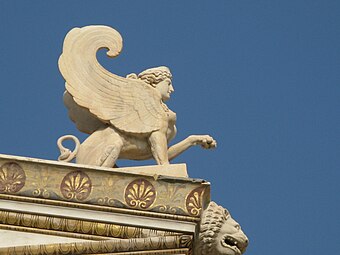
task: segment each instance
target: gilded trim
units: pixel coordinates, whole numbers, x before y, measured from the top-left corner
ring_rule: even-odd
[[[82,239],[99,241],[104,240],[108,240],[111,238],[109,237],[105,237],[90,235],[75,233],[64,232],[60,231],[43,229],[31,228],[30,227],[16,226],[10,225],[0,224],[0,229],[15,231],[26,232],[40,234],[58,236],[62,237],[75,238]]]
[[[39,198],[35,198],[18,196],[5,194],[0,194],[0,199],[3,199],[15,201],[29,202],[33,203],[51,205],[62,206],[74,208],[86,209],[100,211],[119,213],[140,216],[152,217],[164,219],[168,219],[180,221],[191,222],[200,222],[200,218],[185,216],[160,213],[130,209],[117,208],[105,206],[92,205],[86,204],[77,203],[62,201],[51,200]]]
[[[113,253],[97,254],[95,255],[161,255],[176,254],[176,255],[180,254],[187,255],[191,255],[189,249],[185,248],[183,249],[174,249],[162,250],[144,251],[130,252],[126,252],[120,253],[122,252],[117,253]]]
[[[191,248],[193,236],[182,235],[184,236],[157,237],[130,239],[120,239],[92,242],[83,242],[63,243],[40,245],[18,246],[19,247],[0,248],[0,254],[7,255],[14,255],[12,254],[21,255],[27,254],[44,255],[53,255],[70,254],[74,255],[89,254],[107,253],[124,252],[163,250],[164,251],[182,248]],[[190,242],[184,241],[182,240],[190,240]]]
[[[59,231],[63,232],[75,233],[92,236],[92,237],[99,236],[118,238],[140,238],[153,237],[181,235],[180,233],[157,230],[153,229],[125,226],[116,224],[104,223],[78,219],[74,219],[63,217],[57,217],[24,213],[5,211],[0,211],[0,224],[15,226],[26,228],[31,232],[41,232],[45,230]],[[84,237],[84,239],[92,239],[88,238]]]

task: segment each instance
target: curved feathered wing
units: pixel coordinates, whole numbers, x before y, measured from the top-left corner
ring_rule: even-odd
[[[107,56],[112,57],[118,56],[122,48],[122,39],[119,33],[112,28],[105,26],[89,26],[81,28],[74,28],[65,37],[63,48],[63,52],[59,59],[59,68],[66,82],[66,90],[73,98],[75,103],[81,107],[88,109],[90,113],[98,118],[101,122],[110,124],[122,131],[132,133],[149,133],[153,131],[159,130],[166,120],[166,114],[161,105],[161,96],[159,92],[149,85],[139,80],[121,77],[108,71],[98,63],[96,56],[97,51],[103,48],[108,49]],[[94,130],[85,128],[85,133],[92,133]],[[77,123],[76,115],[74,120]]]
[[[70,119],[75,123],[78,130],[87,134],[91,134],[97,130],[105,127],[108,125],[101,121],[86,108],[79,106],[74,100],[72,96],[66,91],[65,90],[63,98],[64,104],[68,110],[68,114]]]

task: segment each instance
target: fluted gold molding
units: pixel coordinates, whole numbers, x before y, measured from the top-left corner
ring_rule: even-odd
[[[32,232],[42,232],[43,229],[47,230],[60,231],[66,232],[86,235],[99,236],[104,236],[118,238],[141,238],[157,236],[165,236],[180,235],[180,233],[170,232],[137,227],[124,226],[116,224],[105,223],[82,220],[76,219],[55,217],[42,215],[4,211],[0,211],[0,224],[19,226],[23,229],[27,228],[27,231]],[[89,237],[84,239],[90,239]]]
[[[117,208],[105,206],[94,205],[71,202],[52,200],[37,198],[26,197],[13,195],[4,194],[0,194],[0,199],[16,201],[28,202],[33,203],[51,205],[62,206],[74,208],[94,210],[98,211],[113,212],[132,215],[139,216],[153,217],[155,218],[168,219],[180,221],[191,222],[199,222],[200,218],[170,214],[161,213],[157,212],[158,213],[148,211],[144,211],[129,209]]]
[[[180,254],[191,255],[190,250],[186,248],[182,249],[169,249],[165,251],[164,250],[144,251],[130,252],[126,252],[120,253],[122,252],[117,253],[113,253],[97,254],[95,255],[161,255],[176,254],[176,255]]]
[[[106,237],[90,235],[76,233],[72,233],[59,231],[42,229],[39,229],[27,227],[15,226],[10,225],[0,224],[0,229],[15,231],[26,232],[34,233],[39,234],[50,235],[63,237],[74,238],[84,239],[91,240],[99,241],[102,240],[106,240],[110,239],[110,237]]]
[[[190,248],[192,245],[192,236],[186,235],[181,236],[159,237],[127,239],[113,240],[90,242],[64,243],[41,245],[22,246],[6,248],[0,248],[0,255],[24,255],[28,254],[41,255],[52,255],[71,254],[73,255],[90,254],[124,252],[149,251],[158,250],[164,251],[182,248]]]

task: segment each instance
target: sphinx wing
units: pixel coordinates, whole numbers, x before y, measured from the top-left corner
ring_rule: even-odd
[[[64,93],[63,100],[65,105],[68,110],[68,114],[71,120],[75,123],[78,130],[85,133],[90,134],[91,134],[95,131],[108,125],[106,124],[101,121],[86,108],[80,106],[76,103],[71,95],[66,91]]]
[[[76,103],[79,106],[87,109],[102,122],[112,125],[122,131],[132,133],[148,133],[160,129],[166,119],[166,115],[161,104],[161,97],[158,91],[142,81],[120,77],[108,71],[98,63],[96,56],[98,50],[104,48],[108,49],[107,56],[112,57],[118,56],[122,48],[122,39],[119,33],[115,30],[106,26],[89,26],[81,28],[74,28],[67,34],[64,41],[63,52],[59,59],[59,68],[66,82],[66,89]]]

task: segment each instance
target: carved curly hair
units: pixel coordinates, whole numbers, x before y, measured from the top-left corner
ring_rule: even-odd
[[[208,207],[203,213],[200,227],[200,231],[197,242],[196,250],[197,254],[204,255],[214,254],[214,247],[215,247],[214,243],[218,234],[220,231],[223,224],[227,219],[230,215],[228,211],[223,207],[218,205],[214,202],[210,202]]]
[[[168,78],[168,79],[172,79],[172,75],[169,69],[170,68],[168,68],[164,66],[159,66],[161,67],[158,67],[147,69],[137,75],[135,74],[131,74],[126,77],[128,78],[132,78],[139,79],[154,87],[160,82]]]

